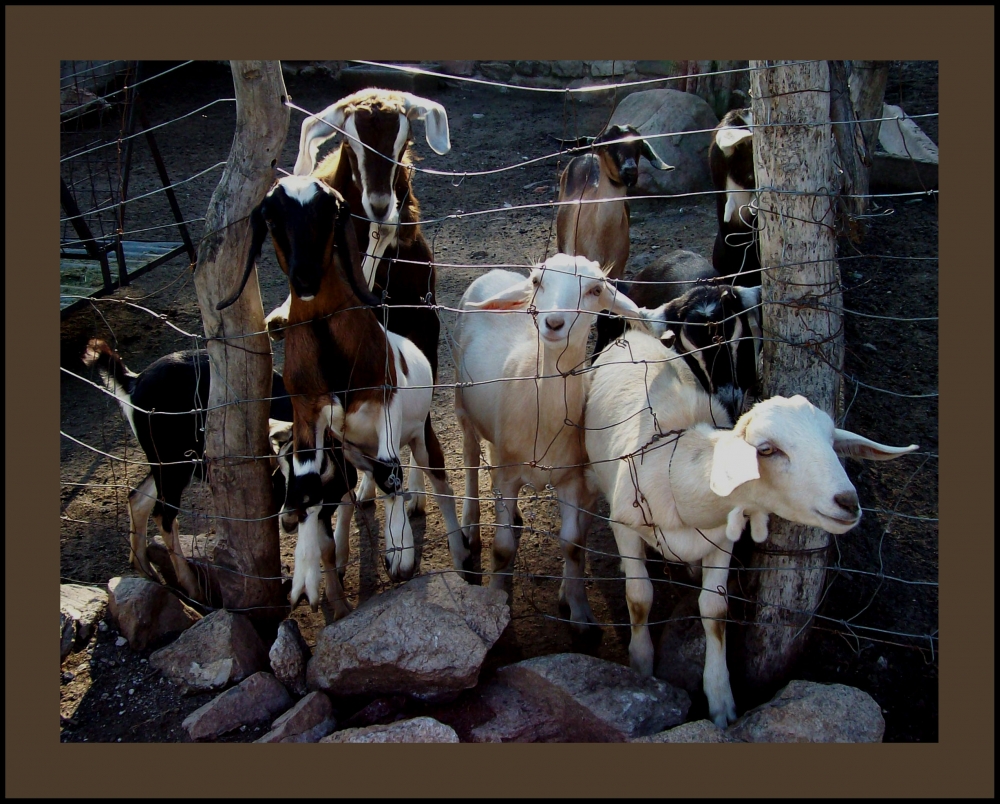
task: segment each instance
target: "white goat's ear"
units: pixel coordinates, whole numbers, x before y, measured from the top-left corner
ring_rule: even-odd
[[[748,481],[759,478],[757,451],[734,431],[723,435],[715,444],[710,479],[710,488],[713,493],[723,497],[729,496],[736,487]]]
[[[318,115],[307,118],[302,124],[299,149],[293,173],[297,176],[309,175],[316,166],[316,159],[320,146],[335,135],[338,128],[342,128],[346,119],[346,105],[343,100],[326,109]]]
[[[731,156],[736,145],[743,141],[752,137],[752,132],[746,129],[736,128],[723,128],[716,133],[716,144],[723,152],[726,157]]]
[[[618,315],[633,319],[642,319],[643,317],[639,307],[626,295],[619,289],[606,286],[605,293],[608,294],[611,303],[609,308],[612,314]]]
[[[836,428],[834,432],[834,450],[839,456],[878,461],[891,460],[918,449],[918,445],[910,445],[906,447],[893,447],[880,444],[846,430]]]
[[[665,341],[668,335],[670,340],[668,346],[672,344],[673,340],[673,333],[667,329],[667,325],[664,316],[664,304],[656,308],[647,308],[643,307],[639,308],[642,321],[647,331],[654,337]]]
[[[293,423],[273,419],[269,419],[269,437],[272,449],[275,454],[279,453],[282,446],[288,443],[292,438],[292,431]]]
[[[525,307],[531,299],[534,286],[529,278],[480,302],[467,302],[464,306],[468,309],[495,310],[509,310]]]
[[[412,120],[417,119],[424,120],[425,126],[425,134],[427,142],[434,152],[440,155],[447,153],[451,148],[448,118],[445,108],[439,103],[408,93],[403,93],[405,101],[407,117]]]

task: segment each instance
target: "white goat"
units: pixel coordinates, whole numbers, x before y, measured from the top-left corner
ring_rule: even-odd
[[[493,483],[498,492],[491,586],[502,589],[511,578],[509,568],[518,545],[511,524],[521,522],[516,503],[521,486],[555,487],[561,516],[560,538],[565,560],[559,604],[569,605],[574,631],[587,632],[596,621],[588,605],[583,580],[585,535],[590,516],[582,514],[595,494],[586,483],[582,420],[585,395],[585,354],[588,335],[598,312],[607,308],[619,315],[639,317],[639,308],[607,282],[598,262],[559,253],[533,268],[529,277],[505,270],[494,270],[472,282],[459,304],[461,312],[454,334],[458,379],[455,410],[463,430],[466,488],[462,524],[470,543],[479,544],[479,473],[481,437],[489,442]]]
[[[623,335],[629,362],[624,362],[622,350],[607,350],[597,358],[587,401],[585,441],[598,487],[610,503],[612,526],[626,579],[626,594],[631,622],[630,660],[633,668],[646,675],[652,675],[654,650],[646,625],[653,592],[644,563],[644,541],[671,560],[702,566],[702,588],[698,603],[707,640],[703,683],[713,721],[722,728],[737,717],[725,657],[726,584],[732,548],[749,517],[753,540],[765,541],[769,513],[840,535],[858,524],[861,514],[857,493],[836,456],[889,461],[918,447],[886,447],[834,426],[832,419],[801,396],[765,399],[741,417],[733,429],[716,429],[716,424],[731,422],[724,408],[701,387],[678,354],[647,334],[632,329]]]

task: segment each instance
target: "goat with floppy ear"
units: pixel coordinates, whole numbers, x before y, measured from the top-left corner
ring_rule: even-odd
[[[725,624],[728,608],[725,593],[732,550],[749,518],[752,539],[764,542],[770,514],[841,535],[861,521],[859,498],[837,456],[849,456],[871,460],[892,460],[918,448],[885,446],[835,426],[831,417],[801,396],[769,398],[757,404],[731,427],[726,410],[704,391],[680,356],[649,335],[633,328],[622,336],[629,359],[621,359],[619,350],[607,349],[596,358],[586,406],[586,446],[596,484],[609,502],[612,527],[626,578],[626,595],[631,622],[630,663],[641,674],[652,675],[654,652],[646,624],[654,592],[644,564],[647,544],[668,559],[702,567],[702,589],[698,603],[707,640],[703,684],[712,720],[723,729],[737,717],[726,661]]]
[[[385,493],[386,568],[392,580],[406,580],[416,572],[416,552],[402,494],[401,446],[405,444],[431,482],[448,531],[449,545],[456,569],[467,569],[472,558],[458,523],[453,495],[445,475],[443,453],[429,419],[434,380],[428,360],[410,340],[383,329],[370,306],[375,300],[364,281],[348,205],[337,191],[314,177],[289,176],[279,180],[265,198],[253,219],[254,241],[243,282],[225,303],[237,298],[268,231],[279,263],[288,277],[291,290],[286,338],[284,380],[293,398],[293,447],[286,508],[297,511],[300,522],[291,600],[294,605],[304,591],[314,609],[319,601],[319,573],[316,565],[325,553],[322,545],[328,532],[320,518],[329,451],[326,447],[326,430],[343,444],[344,453],[353,464],[374,474],[375,482]]]
[[[626,194],[638,181],[640,156],[644,156],[659,170],[673,170],[671,166],[662,161],[632,125],[613,125],[591,142],[592,152],[572,158],[560,177],[559,206],[556,219],[558,251],[565,254],[583,256],[596,261],[604,268],[609,279],[622,277],[629,254],[629,227],[630,213]]]

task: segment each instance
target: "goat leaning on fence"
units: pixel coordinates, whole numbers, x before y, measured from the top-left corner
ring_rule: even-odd
[[[586,445],[597,484],[609,503],[611,522],[626,579],[626,595],[631,624],[630,660],[633,668],[646,675],[652,675],[654,652],[646,624],[654,592],[644,562],[644,542],[670,560],[701,566],[703,584],[698,603],[707,640],[703,682],[712,720],[723,729],[737,717],[726,664],[725,621],[728,609],[725,593],[732,549],[749,517],[753,541],[765,541],[769,514],[838,534],[851,530],[862,517],[858,497],[837,456],[889,461],[918,447],[887,447],[835,426],[831,418],[801,396],[765,399],[741,417],[733,429],[725,409],[705,392],[679,354],[649,335],[632,329],[623,335],[628,359],[612,348],[598,356],[586,406]]]
[[[286,508],[296,510],[300,519],[298,537],[303,555],[320,556],[316,541],[321,539],[319,513],[322,506],[326,430],[340,440],[351,463],[369,473],[385,494],[386,567],[392,580],[406,580],[416,571],[413,535],[405,509],[399,451],[404,443],[430,479],[448,531],[449,546],[456,570],[467,568],[472,556],[458,524],[453,494],[445,475],[443,453],[429,419],[434,379],[429,361],[410,340],[383,329],[372,308],[379,303],[365,284],[349,206],[337,191],[313,177],[281,178],[251,214],[252,245],[241,284],[217,309],[228,307],[240,296],[269,231],[281,269],[287,274],[291,290],[285,351],[284,381],[291,395],[294,416],[292,473],[297,497],[286,499]],[[296,562],[291,599],[294,606],[304,589],[313,608],[319,601],[318,576]]]
[[[356,215],[354,219],[355,236],[363,255],[362,270],[369,289],[384,302],[378,314],[386,329],[411,340],[429,360],[435,382],[438,375],[438,347],[441,326],[436,309],[436,277],[432,252],[419,227],[419,204],[412,185],[411,121],[424,120],[427,144],[439,155],[451,150],[447,111],[438,103],[409,93],[368,88],[345,97],[302,123],[294,176],[313,176],[339,192]],[[411,462],[409,481],[411,496],[407,512],[421,511],[424,503],[422,475]],[[280,339],[287,324],[287,301],[265,319],[271,338]],[[318,149],[340,129],[347,133],[339,147],[316,166]],[[374,487],[365,481],[358,496],[365,500],[373,495]]]
[[[497,491],[492,587],[510,586],[511,568],[518,542],[512,526],[522,523],[517,507],[518,492],[528,483],[539,489],[554,486],[561,514],[560,540],[564,555],[564,577],[560,591],[560,604],[568,604],[573,629],[584,634],[597,623],[587,601],[583,579],[585,563],[584,547],[589,518],[584,512],[592,497],[583,472],[587,462],[581,427],[586,379],[580,371],[585,364],[587,338],[594,320],[602,309],[639,318],[639,308],[607,282],[598,264],[585,258],[558,254],[533,268],[529,277],[509,271],[495,269],[474,281],[463,295],[454,336],[458,381],[454,407],[463,430],[466,488],[462,522],[471,543],[479,543],[479,488],[480,438],[489,442],[493,484]]]
[[[208,353],[202,350],[181,351],[160,357],[139,374],[131,372],[118,354],[104,340],[90,339],[83,357],[84,366],[96,368],[105,387],[115,395],[150,465],[150,472],[128,498],[130,529],[131,562],[136,570],[150,577],[155,577],[147,557],[147,519],[152,515],[168,548],[177,580],[192,599],[203,600],[198,582],[181,549],[177,517],[182,493],[196,473],[201,480],[204,472],[204,425],[210,390],[210,370]],[[275,420],[292,421],[292,409],[281,375],[273,372],[270,417]],[[276,478],[275,499],[283,498],[283,486],[278,486]]]
[[[594,152],[574,157],[560,176],[559,206],[556,219],[558,251],[565,254],[584,256],[599,263],[611,279],[619,279],[624,271],[630,250],[629,234],[630,212],[625,193],[637,183],[639,156],[644,156],[659,170],[670,170],[674,168],[663,162],[633,126],[613,125],[590,143]]]

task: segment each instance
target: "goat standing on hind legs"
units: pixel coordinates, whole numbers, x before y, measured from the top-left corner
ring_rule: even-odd
[[[437,382],[440,323],[436,309],[436,277],[432,252],[419,227],[420,209],[412,184],[411,123],[419,119],[424,123],[427,143],[436,154],[445,154],[451,149],[447,112],[439,103],[409,93],[380,89],[365,89],[347,96],[303,122],[294,176],[313,176],[341,194],[354,214],[354,232],[363,257],[362,270],[367,286],[381,302],[377,315],[385,329],[412,340],[430,362],[433,378]],[[406,509],[412,514],[424,508],[423,477],[411,459],[409,478],[410,500]],[[272,339],[279,340],[287,323],[287,302],[267,316],[266,323]],[[339,146],[316,166],[318,150],[339,131],[346,133]],[[358,498],[370,499],[375,488],[366,474]]]
[[[349,206],[339,193],[315,178],[290,176],[279,180],[251,215],[252,245],[242,283],[218,308],[232,304],[242,291],[265,239],[270,232],[279,264],[288,277],[291,290],[286,337],[285,383],[293,398],[293,457],[285,508],[295,510],[299,520],[297,554],[291,598],[293,606],[304,591],[314,609],[319,603],[318,541],[322,541],[319,513],[322,508],[327,429],[343,444],[344,452],[354,465],[371,473],[385,495],[386,568],[392,581],[406,580],[415,572],[415,548],[403,497],[399,449],[404,443],[429,476],[448,531],[449,546],[456,570],[468,569],[472,557],[458,524],[453,493],[445,475],[443,453],[429,420],[434,380],[429,361],[411,341],[381,327],[371,307],[379,304],[364,282]]]

